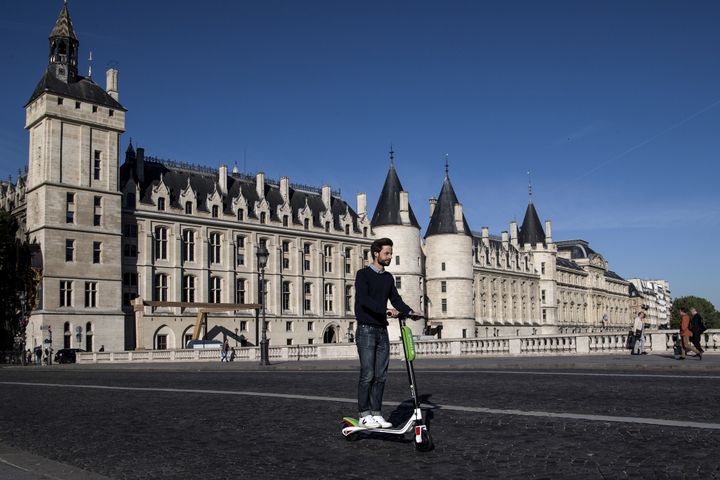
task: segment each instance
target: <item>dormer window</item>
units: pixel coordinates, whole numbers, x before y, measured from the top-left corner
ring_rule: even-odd
[[[217,205],[213,205],[215,206],[212,206],[211,213],[213,218],[218,218],[219,214],[219,208]]]
[[[164,197],[160,197],[159,199],[158,197],[157,207],[158,211],[165,211],[165,199]]]
[[[65,100],[61,97],[58,97],[57,100],[57,105],[63,105],[63,100]]]
[[[244,209],[240,208],[237,212],[237,217],[238,221],[243,221],[244,219]]]
[[[108,115],[109,116],[111,117],[114,116],[114,110],[110,109],[109,108]]]
[[[192,214],[193,212],[193,205],[191,201],[187,201],[186,203],[185,201],[185,213],[188,214]]]
[[[265,212],[261,212],[260,215],[260,223],[265,224],[266,222],[266,214]]]

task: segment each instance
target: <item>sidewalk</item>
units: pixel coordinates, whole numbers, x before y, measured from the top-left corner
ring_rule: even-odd
[[[632,355],[621,353],[619,354],[601,354],[581,356],[563,355],[550,356],[482,357],[427,358],[418,356],[414,363],[416,370],[430,369],[434,370],[451,369],[530,369],[615,370],[630,372],[638,370],[645,372],[660,371],[679,373],[685,371],[698,373],[703,372],[720,372],[720,355],[711,353],[704,355],[702,360],[689,356],[684,360],[675,360],[671,354]],[[44,371],[60,370],[67,371],[102,370],[173,371],[252,371],[275,370],[300,371],[311,370],[357,370],[359,366],[358,360],[304,360],[298,361],[278,360],[264,367],[255,362],[241,361],[222,363],[218,361],[208,362],[167,362],[135,363],[71,364],[35,367],[4,366],[9,369],[36,369]],[[395,359],[390,362],[390,370],[405,370],[404,361]]]

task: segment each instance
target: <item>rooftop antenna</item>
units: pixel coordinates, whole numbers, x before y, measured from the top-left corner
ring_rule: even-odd
[[[91,79],[92,77],[92,51],[89,52],[89,57],[88,74],[88,78]]]

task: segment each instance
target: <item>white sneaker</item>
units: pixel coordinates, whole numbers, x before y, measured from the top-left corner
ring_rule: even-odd
[[[367,415],[359,419],[359,425],[369,429],[372,429],[380,427],[380,423],[377,422],[376,417],[375,417],[371,415]]]
[[[380,425],[381,428],[390,428],[394,425],[391,423],[384,419],[385,418],[381,415],[376,415],[372,418]]]

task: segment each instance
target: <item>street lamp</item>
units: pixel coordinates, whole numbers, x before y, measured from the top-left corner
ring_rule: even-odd
[[[256,254],[260,278],[259,287],[261,308],[262,310],[262,336],[260,342],[260,354],[261,356],[260,365],[269,365],[268,344],[267,335],[266,312],[264,277],[264,272],[269,256],[269,251],[264,245],[260,245],[257,249]]]

